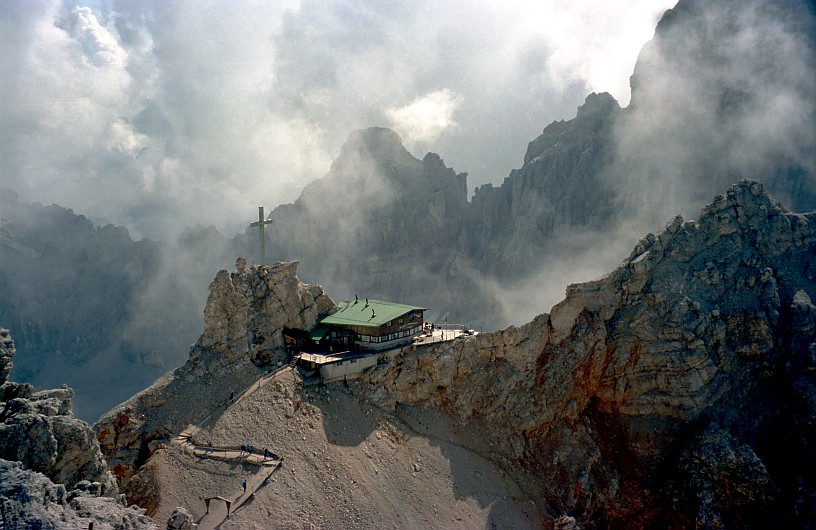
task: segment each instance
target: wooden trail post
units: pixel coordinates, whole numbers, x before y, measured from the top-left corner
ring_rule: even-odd
[[[264,218],[264,207],[259,205],[259,218],[258,222],[251,223],[250,227],[259,227],[260,245],[260,265],[265,265],[265,246],[264,225],[273,223],[272,219],[268,220]]]

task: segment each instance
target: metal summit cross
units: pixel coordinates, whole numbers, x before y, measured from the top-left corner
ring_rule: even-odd
[[[260,265],[264,265],[265,259],[265,247],[264,226],[273,222],[274,221],[270,219],[268,220],[264,218],[264,207],[259,205],[259,218],[258,222],[251,223],[250,227],[259,227],[260,243]]]

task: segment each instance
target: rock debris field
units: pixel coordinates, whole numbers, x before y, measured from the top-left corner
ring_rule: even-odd
[[[186,506],[201,529],[294,528],[440,528],[539,527],[542,515],[534,504],[525,498],[512,478],[482,457],[452,441],[455,428],[439,416],[419,408],[398,408],[394,414],[357,401],[352,390],[341,384],[301,388],[296,370],[287,367],[271,380],[241,398],[217,418],[194,433],[192,439],[198,447],[211,444],[214,448],[237,448],[252,443],[254,455],[251,464],[232,451],[225,460],[213,448],[212,457],[202,456],[203,447],[194,452],[189,445],[175,443],[156,452],[146,465],[147,474],[154,482],[160,497],[154,520],[167,520],[176,506]],[[224,501],[211,500],[208,515],[204,499],[214,497],[235,500],[228,518]],[[282,464],[270,457],[266,465],[260,465],[264,448],[283,458]],[[242,481],[247,480],[247,493],[243,494]]]

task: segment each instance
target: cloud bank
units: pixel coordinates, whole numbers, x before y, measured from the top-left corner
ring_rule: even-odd
[[[406,106],[387,109],[387,115],[393,127],[408,145],[413,145],[419,143],[429,143],[440,137],[444,132],[457,129],[458,125],[453,118],[454,113],[462,99],[445,89],[436,91],[416,99]]]
[[[449,165],[471,174],[471,185],[499,181],[521,163],[524,147],[551,120],[569,118],[589,90],[606,90],[628,101],[627,81],[640,45],[650,38],[659,15],[674,1],[578,2],[515,2],[499,7],[496,3],[455,1],[443,5],[425,0],[398,7],[368,0],[356,3],[308,0],[267,3],[96,0],[87,4],[54,0],[33,3],[14,0],[0,3],[0,83],[4,96],[0,104],[0,173],[3,185],[17,190],[22,200],[60,203],[91,216],[98,223],[111,222],[128,226],[133,235],[172,241],[185,225],[213,224],[227,234],[244,229],[257,205],[273,206],[294,200],[304,185],[325,173],[350,130],[376,125],[395,126],[420,158],[427,149],[441,154]]]

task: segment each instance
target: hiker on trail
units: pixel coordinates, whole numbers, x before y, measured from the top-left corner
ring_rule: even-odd
[[[243,454],[246,448],[245,445],[242,445],[241,448],[240,456],[243,456]]]
[[[244,479],[242,485],[244,494],[246,492],[247,484],[246,479]]]
[[[264,448],[263,456],[264,460],[266,460],[268,455],[268,452],[266,448]]]
[[[252,445],[250,444],[248,444],[247,447],[248,456],[252,454]]]
[[[230,397],[230,401],[233,401],[234,397],[234,391],[231,391]]]

